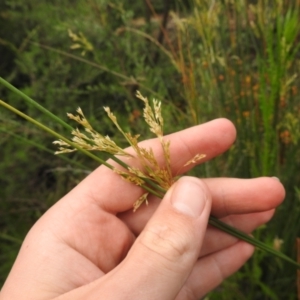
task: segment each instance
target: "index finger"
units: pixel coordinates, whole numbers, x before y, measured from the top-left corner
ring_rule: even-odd
[[[207,161],[227,150],[235,140],[236,132],[235,128],[229,120],[225,119],[217,119],[201,125],[196,126],[168,135],[164,139],[170,141],[170,149],[171,165],[173,174],[178,175],[189,170],[192,166],[183,167],[185,163],[191,159],[197,154],[205,154],[206,156],[200,163]],[[105,166],[101,166],[92,173],[75,188],[63,201],[74,201],[73,194],[77,198],[83,195],[86,207],[86,201],[96,202],[102,209],[114,214],[132,209],[132,205],[143,193],[142,189],[134,185],[123,180],[120,175],[116,174]],[[141,143],[141,146],[152,149],[159,164],[164,165],[164,154],[162,148],[158,139],[151,139]],[[126,159],[126,163],[131,165],[134,161]]]

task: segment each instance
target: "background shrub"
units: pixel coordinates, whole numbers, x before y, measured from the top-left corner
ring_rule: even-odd
[[[287,188],[286,202],[278,209],[273,220],[254,234],[269,245],[284,240],[280,250],[295,258],[295,241],[299,231],[300,190],[299,153],[300,129],[299,78],[299,1],[245,1],[207,1],[148,1],[143,2],[95,0],[59,1],[16,0],[0,2],[0,75],[57,115],[66,120],[65,112],[74,112],[79,105],[96,129],[112,136],[115,131],[103,112],[102,106],[110,106],[127,130],[138,128],[145,138],[150,137],[139,117],[140,103],[133,97],[137,89],[150,98],[155,97],[163,102],[167,133],[178,130],[219,117],[229,118],[237,127],[238,138],[234,146],[225,154],[193,171],[196,176],[226,176],[246,178],[261,176],[278,176]],[[0,236],[0,282],[4,281],[25,235],[34,222],[56,201],[96,167],[95,163],[77,153],[59,157],[53,156],[52,138],[16,116],[1,108],[0,113]],[[296,299],[296,270],[292,267],[258,251],[244,268],[209,295],[208,299]],[[19,97],[0,85],[0,94],[2,99],[45,124],[65,134],[62,128],[22,101]]]

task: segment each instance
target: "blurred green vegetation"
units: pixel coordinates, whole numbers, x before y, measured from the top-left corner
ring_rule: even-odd
[[[237,126],[238,140],[227,153],[196,169],[193,174],[197,176],[225,176],[247,178],[262,176],[278,176],[288,190],[286,200],[277,211],[273,220],[255,233],[258,238],[271,245],[279,239],[283,240],[281,251],[295,258],[296,252],[295,242],[300,230],[300,171],[300,85],[298,72],[300,64],[300,5],[298,0],[249,1],[245,0],[136,1],[80,0],[41,1],[33,0],[0,1],[0,75],[55,114],[67,121],[66,112],[74,112],[79,105],[94,127],[103,133],[113,136],[115,131],[101,107],[110,106],[126,129],[149,137],[147,129],[139,118],[141,105],[134,95],[137,88],[148,98],[156,97],[163,102],[166,134],[219,117],[227,117]],[[5,279],[26,233],[35,221],[54,203],[97,166],[94,162],[78,153],[68,154],[69,162],[54,154],[53,138],[8,111],[0,110],[0,285]],[[206,299],[296,299],[296,269],[257,250],[254,256],[243,269],[210,294]],[[64,134],[68,133],[1,85],[0,98],[48,126]]]

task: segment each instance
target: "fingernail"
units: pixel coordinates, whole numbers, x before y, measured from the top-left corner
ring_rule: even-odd
[[[277,177],[273,176],[272,178],[273,178],[279,181],[280,183],[280,179]]]
[[[201,215],[206,203],[207,197],[206,193],[200,184],[197,179],[189,177],[183,177],[176,183],[173,189],[171,197],[171,202],[174,208],[181,213],[196,218]]]

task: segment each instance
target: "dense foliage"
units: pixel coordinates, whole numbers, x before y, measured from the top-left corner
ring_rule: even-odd
[[[296,255],[295,241],[300,229],[300,167],[300,102],[298,70],[300,65],[300,9],[298,0],[255,1],[245,0],[144,1],[114,0],[69,1],[5,0],[0,2],[0,75],[57,115],[66,120],[66,112],[74,112],[79,105],[96,129],[112,136],[115,131],[101,108],[108,105],[117,115],[124,128],[147,136],[146,128],[139,119],[141,104],[133,97],[137,88],[148,98],[156,97],[163,102],[166,133],[178,130],[219,117],[226,117],[234,122],[238,131],[238,139],[230,151],[211,162],[197,168],[193,174],[199,176],[226,176],[248,178],[267,175],[279,177],[287,189],[286,200],[270,223],[256,232],[258,238],[271,245],[283,239],[281,250],[292,257]],[[52,137],[1,108],[0,119],[0,283],[4,281],[14,260],[23,238],[34,222],[56,201],[96,167],[95,163],[75,152],[63,158],[53,156]],[[257,252],[244,268],[209,295],[207,299],[296,299],[296,269],[261,252]],[[0,85],[0,98],[45,124],[62,133],[68,134],[62,128],[22,101],[19,97]]]

